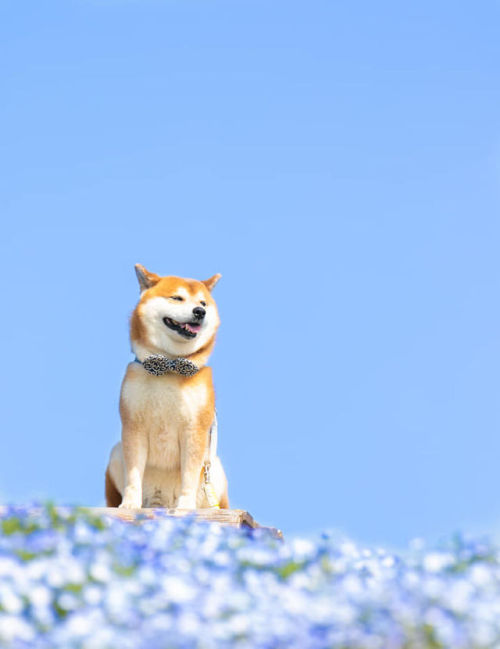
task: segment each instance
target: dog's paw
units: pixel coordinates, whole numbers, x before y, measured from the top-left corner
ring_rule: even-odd
[[[135,492],[130,491],[128,494],[126,489],[121,505],[120,503],[119,508],[128,509],[140,509],[142,506],[141,497]]]
[[[177,507],[177,508],[182,509],[196,509],[196,498],[193,496],[187,496],[181,495],[178,500]]]
[[[128,509],[140,509],[142,504],[135,500],[123,500],[121,504],[120,503],[119,508]]]

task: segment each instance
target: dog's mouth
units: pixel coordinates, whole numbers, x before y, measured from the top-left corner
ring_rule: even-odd
[[[185,338],[194,338],[198,334],[201,329],[201,323],[197,322],[191,322],[181,323],[167,317],[163,317],[163,321],[167,327],[175,331]]]

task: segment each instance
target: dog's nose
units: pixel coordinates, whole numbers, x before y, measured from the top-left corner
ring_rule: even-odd
[[[196,319],[201,320],[205,317],[206,313],[206,311],[204,308],[200,307],[195,307],[193,310],[193,315],[194,315]]]

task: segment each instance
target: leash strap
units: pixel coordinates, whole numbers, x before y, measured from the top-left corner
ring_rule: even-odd
[[[212,460],[216,455],[217,450],[218,432],[217,414],[215,411],[214,419],[209,431],[203,469],[204,473],[204,481],[203,486],[205,494],[209,507],[215,509],[219,509],[220,505],[212,482],[211,481],[211,464]]]

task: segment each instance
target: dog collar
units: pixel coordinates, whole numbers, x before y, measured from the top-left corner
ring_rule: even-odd
[[[140,361],[136,356],[134,362],[140,363],[149,374],[156,376],[161,376],[168,373],[178,374],[184,376],[192,376],[198,372],[199,368],[191,361],[185,358],[181,357],[174,359],[170,359],[161,355],[152,355],[147,357],[144,361]]]

